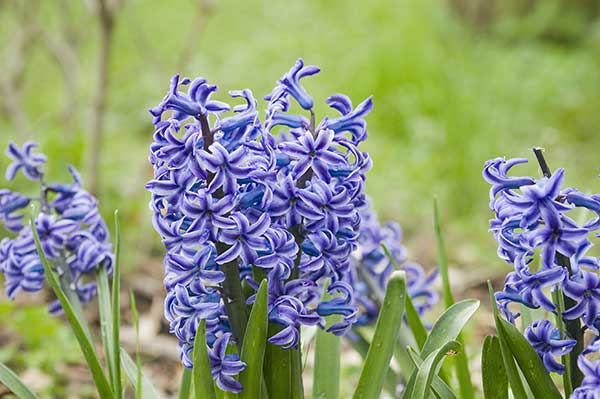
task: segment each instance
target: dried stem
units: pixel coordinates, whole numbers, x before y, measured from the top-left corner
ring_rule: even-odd
[[[96,91],[94,104],[92,113],[91,140],[91,152],[89,160],[90,191],[94,194],[98,193],[99,189],[100,169],[99,165],[101,160],[105,118],[106,104],[106,100],[109,82],[109,70],[111,51],[112,38],[114,30],[115,14],[116,9],[110,7],[107,0],[97,0],[96,4],[99,23],[99,47],[97,71]]]

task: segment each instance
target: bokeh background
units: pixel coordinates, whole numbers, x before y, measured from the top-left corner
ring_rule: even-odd
[[[221,87],[217,98],[232,89],[251,88],[257,97],[266,94],[299,56],[323,69],[320,75],[303,81],[316,100],[318,117],[328,112],[323,99],[335,92],[347,93],[356,103],[373,94],[376,108],[368,117],[370,137],[365,146],[374,161],[367,188],[382,219],[393,219],[402,224],[410,257],[429,267],[436,266],[432,224],[432,198],[438,196],[456,289],[464,292],[487,278],[498,278],[506,271],[495,255],[495,245],[487,232],[488,192],[480,173],[485,160],[499,156],[531,158],[531,146],[544,146],[551,167],[565,166],[567,183],[585,191],[600,192],[600,135],[600,2],[596,0],[383,0],[359,1],[175,0],[0,0],[0,147],[5,148],[8,141],[38,140],[49,159],[49,180],[69,180],[65,166],[68,162],[81,170],[87,186],[96,192],[108,221],[116,208],[120,210],[124,237],[124,287],[133,289],[141,298],[143,344],[152,370],[167,391],[175,382],[176,359],[169,358],[170,344],[162,324],[161,245],[151,226],[144,183],[152,176],[146,153],[152,137],[151,117],[146,110],[160,101],[174,72],[191,77],[204,76]],[[16,366],[49,397],[84,397],[90,392],[86,373],[69,330],[57,319],[48,318],[42,298],[21,298],[15,304],[0,297],[0,360]],[[0,186],[28,191],[27,182],[18,179]],[[539,174],[534,162],[522,168],[523,173]],[[7,166],[8,157],[0,157],[0,170]]]

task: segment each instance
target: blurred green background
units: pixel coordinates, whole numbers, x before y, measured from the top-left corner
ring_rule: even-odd
[[[335,92],[347,93],[356,103],[373,94],[376,108],[368,117],[370,137],[365,146],[375,162],[368,180],[368,190],[381,217],[401,222],[411,257],[429,266],[435,265],[432,223],[432,197],[439,198],[451,263],[482,276],[504,267],[495,257],[495,245],[487,232],[488,188],[480,176],[484,161],[499,156],[531,158],[530,147],[543,146],[551,167],[565,166],[568,185],[599,193],[600,139],[600,2],[593,0],[377,0],[362,2],[345,0],[278,2],[263,0],[188,0],[38,1],[0,0],[0,148],[10,141],[38,140],[49,159],[49,179],[69,179],[64,164],[75,164],[89,183],[97,169],[97,188],[102,210],[108,218],[119,207],[125,238],[126,280],[132,281],[150,264],[160,277],[160,241],[151,229],[147,193],[142,186],[152,176],[146,153],[152,138],[151,118],[146,110],[161,101],[173,73],[206,77],[221,88],[216,98],[226,99],[228,90],[250,87],[258,98],[268,92],[299,56],[323,69],[320,75],[303,81],[316,100],[318,117],[329,112],[323,100]],[[27,190],[27,182],[20,179],[0,186]],[[539,174],[534,163],[521,169],[526,174]],[[108,56],[102,56],[102,31],[106,34]],[[109,18],[98,12],[99,3],[107,3]],[[20,332],[23,323],[0,328]],[[60,328],[52,323],[49,334],[61,335]],[[16,355],[0,350],[0,361]],[[102,146],[94,144],[93,135],[100,132]],[[35,337],[21,344],[35,349]],[[0,312],[16,317],[7,304]],[[0,157],[0,169],[7,167],[7,158]],[[101,61],[107,61],[106,75],[101,73]],[[102,130],[93,128],[97,119],[103,122]],[[94,154],[100,154],[97,166],[91,163]]]

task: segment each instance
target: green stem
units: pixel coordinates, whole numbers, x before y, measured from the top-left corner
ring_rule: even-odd
[[[240,277],[239,268],[236,261],[225,263],[221,268],[225,275],[225,279],[223,283],[223,287],[224,301],[226,310],[232,330],[233,335],[235,338],[238,349],[241,354],[241,349],[248,319],[248,315]],[[216,246],[218,255],[224,253],[228,248],[226,244],[218,242]]]
[[[555,315],[556,323],[560,331],[561,339],[567,339],[566,328],[563,320],[560,315],[565,311],[564,299],[562,290],[558,288],[552,292],[553,301],[557,306],[559,312]],[[571,378],[571,367],[570,352],[561,357],[561,363],[565,366],[565,370],[562,376],[565,394],[565,399],[569,398],[573,390]]]
[[[566,320],[563,318],[566,330],[570,338],[577,342],[570,355],[571,379],[572,388],[579,387],[583,380],[583,374],[577,365],[577,360],[584,348],[584,332],[582,328],[580,319]],[[550,178],[552,174],[550,169],[544,157],[542,148],[537,147],[532,149],[536,157],[542,172],[545,177]],[[556,252],[556,263],[568,270],[569,277],[572,276],[572,270],[569,258],[561,253]],[[569,309],[575,306],[577,302],[562,293],[565,309]]]

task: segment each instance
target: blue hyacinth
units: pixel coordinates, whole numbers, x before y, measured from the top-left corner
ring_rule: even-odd
[[[512,168],[528,161],[524,159],[506,160],[502,158],[486,161],[482,176],[491,184],[490,195],[490,206],[495,216],[490,223],[490,229],[498,243],[498,256],[515,269],[507,275],[503,291],[495,293],[498,306],[507,319],[513,324],[520,315],[510,304],[517,303],[530,308],[542,308],[561,317],[568,327],[563,335],[548,320],[538,320],[526,329],[525,335],[542,359],[548,371],[561,373],[565,368],[553,358],[570,353],[583,338],[583,333],[586,329],[592,336],[592,342],[598,342],[600,319],[600,281],[596,273],[600,266],[600,260],[589,252],[599,235],[600,225],[600,196],[585,194],[575,189],[563,187],[565,172],[561,168],[551,174],[537,149],[536,154],[541,163],[545,176],[539,179],[523,176],[508,176]],[[592,343],[586,350],[578,349],[575,356],[579,356],[579,367],[585,376],[584,384],[573,393],[573,398],[593,398],[597,388],[597,367],[584,357],[598,350]],[[564,295],[566,310],[560,314],[557,302],[551,293]],[[578,223],[573,217],[574,211],[584,210],[587,218]]]
[[[350,255],[358,246],[362,211],[367,205],[364,189],[366,173],[371,167],[369,155],[358,148],[367,137],[365,117],[373,106],[370,97],[355,108],[345,95],[333,95],[327,101],[335,113],[316,123],[313,100],[299,81],[303,78],[318,73],[319,69],[298,60],[266,98],[266,116],[260,118],[257,102],[249,89],[230,91],[231,100],[241,100],[241,104],[233,106],[210,98],[218,89],[203,78],[183,79],[176,75],[167,94],[159,105],[150,111],[154,118],[155,131],[149,159],[154,168],[154,178],[145,186],[152,194],[153,225],[161,236],[167,252],[165,258],[167,298],[164,310],[172,331],[179,339],[182,362],[187,368],[192,366],[191,352],[196,328],[201,318],[207,322],[207,344],[212,353],[213,375],[222,389],[235,391],[240,388],[215,368],[225,360],[221,354],[223,345],[241,342],[240,328],[233,314],[240,299],[232,287],[243,282],[256,289],[263,276],[268,280],[270,322],[280,327],[268,342],[287,348],[299,348],[302,325],[325,325],[324,316],[341,315],[340,321],[329,329],[334,334],[344,334],[356,323],[359,306],[350,277]],[[321,302],[324,283],[329,280],[334,299]],[[300,104],[300,114],[289,112],[292,100]],[[241,364],[228,371],[241,370]],[[242,299],[251,303],[252,297]]]
[[[44,165],[47,159],[43,154],[35,153],[36,143],[28,142],[21,148],[11,141],[6,153],[13,160],[6,172],[7,180],[13,180],[18,172],[39,185],[39,191],[32,196],[0,189],[0,220],[9,232],[15,233],[15,237],[7,237],[0,241],[0,270],[4,275],[5,290],[9,298],[14,299],[19,291],[34,292],[41,290],[44,286],[44,269],[34,243],[33,233],[31,227],[23,223],[24,214],[28,205],[32,202],[39,203],[39,213],[34,220],[44,254],[58,273],[65,290],[73,290],[82,303],[88,303],[96,294],[96,285],[93,280],[97,266],[103,266],[111,273],[114,257],[107,227],[99,212],[97,200],[82,187],[80,176],[72,166],[68,168],[73,178],[73,183],[64,184],[48,183],[44,180]],[[50,311],[56,313],[62,310],[57,300],[50,304]]]

